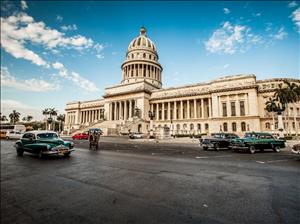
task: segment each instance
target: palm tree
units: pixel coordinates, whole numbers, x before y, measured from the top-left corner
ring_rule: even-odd
[[[47,115],[49,115],[49,110],[50,109],[46,108],[42,111],[42,113],[45,117],[46,121],[46,126],[45,124],[46,127],[46,131],[48,127],[47,123],[48,125]]]
[[[294,84],[296,83],[291,83],[287,81],[284,81],[284,82],[286,85],[286,97],[287,103],[292,103],[294,106],[295,109],[295,103],[299,101],[300,101],[300,85]],[[296,119],[296,112],[297,111],[293,110],[293,117],[296,129],[296,137],[298,134],[298,127]]]
[[[274,131],[275,120],[274,119],[274,112],[277,112],[278,110],[278,105],[276,105],[276,100],[273,98],[269,97],[269,99],[265,104],[266,107],[265,108],[267,111],[272,113],[272,131]]]
[[[14,124],[19,121],[20,116],[21,114],[15,110],[13,110],[13,111],[10,115],[9,113],[10,121],[13,125]]]
[[[7,117],[5,115],[1,115],[0,113],[0,117],[1,121],[8,121]]]
[[[62,127],[62,122],[66,121],[65,120],[65,114],[61,114],[57,116],[57,121],[59,121],[59,131],[61,131]]]
[[[27,115],[26,120],[28,122],[30,122],[33,118],[33,116],[29,115]]]

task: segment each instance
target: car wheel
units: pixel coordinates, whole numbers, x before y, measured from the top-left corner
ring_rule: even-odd
[[[65,152],[64,157],[68,158],[66,157],[70,157],[70,152],[66,153]]]
[[[254,146],[250,146],[249,148],[249,152],[252,154],[256,153],[255,152],[255,147]]]
[[[44,156],[41,150],[38,154],[39,159],[45,158],[44,157]]]
[[[220,148],[220,147],[218,143],[217,142],[214,146],[214,147],[218,152]]]
[[[273,146],[273,151],[278,153],[278,152],[282,151],[281,150],[279,146],[275,146],[274,148]]]
[[[208,147],[203,147],[203,150],[207,151],[208,149]]]
[[[19,156],[23,156],[24,150],[22,149],[23,148],[17,147],[16,152],[17,150],[17,155]]]

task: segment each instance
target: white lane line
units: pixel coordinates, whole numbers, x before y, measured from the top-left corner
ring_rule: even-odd
[[[260,161],[255,161],[258,163],[264,164],[266,162]]]
[[[233,157],[230,155],[225,155],[223,156],[198,156],[194,158],[199,159],[214,158],[220,158]]]
[[[288,159],[285,159],[281,160],[272,160],[266,162],[268,163],[272,163],[281,162],[290,161]]]
[[[199,157],[201,156],[198,156],[194,158],[198,159],[211,158],[206,156]]]

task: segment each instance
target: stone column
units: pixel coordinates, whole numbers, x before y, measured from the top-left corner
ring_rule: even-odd
[[[193,118],[197,118],[197,102],[195,98],[194,100],[194,114]]]
[[[127,101],[124,101],[124,119],[126,122],[127,118],[127,114],[128,116],[127,109]]]
[[[201,102],[201,117],[204,118],[204,100],[202,97]]]
[[[180,119],[183,119],[183,102],[181,99],[180,104]]]
[[[159,118],[159,103],[156,103],[156,120],[160,119]]]
[[[170,120],[171,120],[171,109],[170,102],[168,102],[168,115],[167,119]]]
[[[245,116],[249,115],[249,110],[248,97],[248,93],[246,93],[245,96],[245,101],[244,105],[245,109]]]
[[[165,120],[165,114],[164,111],[165,113],[164,109],[165,103],[163,101],[162,106],[162,120]]]
[[[119,106],[119,112],[118,110],[119,114],[119,120],[123,119],[122,118],[122,101],[120,101],[118,102]]]
[[[174,101],[174,113],[173,111],[174,116],[173,119],[176,120],[177,120],[177,101]]]
[[[133,101],[129,100],[129,118],[133,117],[132,116],[132,102]]]
[[[118,103],[114,102],[114,120],[117,120],[117,105],[116,104]]]
[[[187,119],[190,119],[190,100],[187,100]]]
[[[209,105],[208,109],[209,107],[209,116],[211,119],[212,115],[212,102],[211,98],[208,98],[208,103]]]

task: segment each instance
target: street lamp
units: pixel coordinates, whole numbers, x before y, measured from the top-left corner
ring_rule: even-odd
[[[154,138],[153,133],[153,119],[155,116],[155,112],[149,111],[148,111],[148,115],[150,119],[150,138]]]

